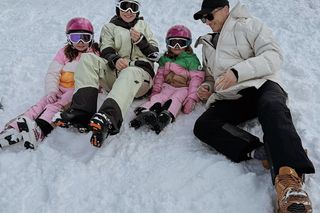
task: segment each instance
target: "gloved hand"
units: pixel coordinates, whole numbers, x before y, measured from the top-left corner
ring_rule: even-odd
[[[51,104],[57,101],[58,97],[57,98],[57,93],[55,92],[51,92],[47,95],[46,99],[47,97],[47,102]]]
[[[188,114],[193,110],[196,104],[196,102],[193,98],[187,97],[183,103],[183,110],[182,108],[183,113]]]

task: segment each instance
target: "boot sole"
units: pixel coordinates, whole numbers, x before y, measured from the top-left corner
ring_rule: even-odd
[[[289,206],[288,206],[286,211],[281,211],[278,204],[277,202],[276,209],[275,213],[312,213],[312,208],[311,206],[307,206],[307,209],[305,205],[300,203],[301,204],[295,203],[294,203]]]
[[[56,121],[52,123],[55,125],[53,126],[64,128],[69,128],[70,127],[69,123],[68,123],[61,121]]]
[[[98,148],[101,148],[104,142],[108,136],[109,135],[108,133],[104,133],[98,132],[93,131],[92,135],[90,139],[90,143],[94,146]]]

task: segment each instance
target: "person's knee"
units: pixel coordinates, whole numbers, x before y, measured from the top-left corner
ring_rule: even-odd
[[[284,110],[287,111],[288,109],[286,103],[286,98],[284,95],[277,93],[272,93],[267,96],[262,97],[259,101],[259,111],[262,112],[268,112],[266,111],[275,112]]]
[[[91,53],[82,53],[80,57],[79,64],[78,66],[81,67],[81,65],[87,68],[83,69],[77,69],[77,72],[88,72],[96,70],[94,69],[93,69],[97,63],[99,59],[95,54]],[[92,67],[92,68],[91,70],[90,67]]]
[[[193,131],[194,135],[200,139],[202,138],[202,135],[207,134],[208,134],[208,129],[211,129],[211,125],[209,128],[207,119],[201,116],[196,120]]]
[[[225,134],[225,130],[223,130],[222,126],[225,124],[221,119],[217,118],[209,118],[205,116],[201,116],[196,120],[193,131],[195,136],[201,140],[204,138],[207,138],[209,134],[211,138],[218,137]],[[215,141],[211,141],[210,143],[213,142]]]
[[[82,53],[80,57],[79,63],[80,62],[84,62],[88,63],[88,61],[96,60],[95,59],[97,56],[94,54],[92,53]]]
[[[136,67],[128,67],[120,71],[120,75],[127,78],[135,80],[139,80],[142,79],[142,72],[145,72],[141,69]]]

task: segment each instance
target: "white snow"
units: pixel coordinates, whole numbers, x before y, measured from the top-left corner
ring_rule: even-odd
[[[108,138],[106,144],[99,150],[89,144],[90,134],[82,134],[69,130],[55,129],[35,151],[25,150],[20,143],[0,151],[0,213],[83,213],[87,212],[138,213],[181,213],[231,213],[235,212],[256,213],[269,213],[274,211],[275,195],[269,172],[263,169],[260,162],[252,160],[238,164],[233,163],[215,151],[202,144],[192,133],[194,122],[206,108],[200,104],[191,115],[182,115],[158,136],[145,128],[136,131],[128,127],[128,123],[133,116],[133,109],[143,101],[135,101],[125,118],[120,134]],[[114,0],[0,0],[0,99],[4,109],[0,111],[0,126],[24,111],[44,95],[44,79],[48,66],[57,50],[63,46],[65,41],[64,29],[68,20],[76,16],[85,16],[93,22],[96,32],[95,37],[98,41],[101,26],[115,14]],[[320,212],[320,177],[319,173],[320,157],[319,129],[320,123],[320,89],[319,85],[320,77],[320,0],[292,0],[288,1],[270,0],[266,1],[242,0],[253,14],[273,29],[274,34],[282,48],[285,58],[282,75],[284,84],[290,98],[289,104],[295,125],[305,147],[317,170],[316,174],[307,176],[305,188],[312,200],[314,212]],[[185,24],[192,30],[194,39],[211,31],[208,27],[198,21],[194,21],[192,16],[201,7],[201,0],[143,0],[142,14],[149,23],[161,45],[161,52],[165,50],[164,36],[168,28],[174,24]],[[253,121],[243,127],[262,138],[262,131],[257,121]],[[201,58],[201,49],[197,48],[196,52]],[[230,0],[231,6],[235,5],[236,1]]]

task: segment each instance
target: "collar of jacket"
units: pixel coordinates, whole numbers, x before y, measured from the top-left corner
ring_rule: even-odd
[[[123,27],[123,28],[127,29],[131,29],[139,20],[143,20],[143,17],[139,17],[135,18],[132,22],[128,23],[124,21],[123,20],[122,18],[117,16],[116,14],[115,16],[111,18],[110,23],[112,23],[116,25],[117,26]]]
[[[194,46],[195,46],[196,49],[199,44],[205,45],[209,45],[213,47],[214,47],[212,43],[212,39],[215,33],[208,33],[208,34],[201,36],[197,39]]]

